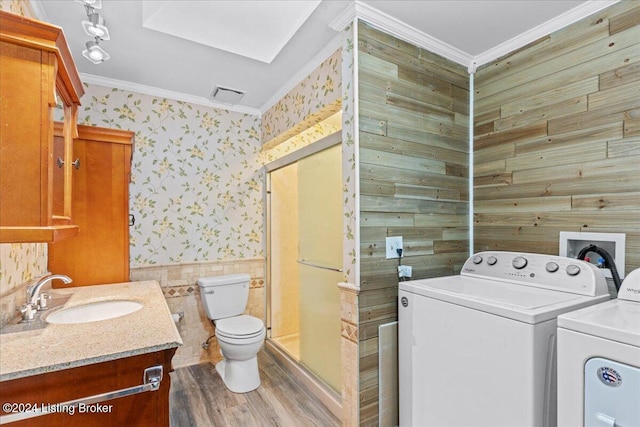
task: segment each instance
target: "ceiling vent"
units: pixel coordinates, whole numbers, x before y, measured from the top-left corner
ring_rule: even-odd
[[[238,104],[245,94],[245,92],[239,90],[223,87],[218,85],[213,92],[213,99],[219,102],[229,104]]]

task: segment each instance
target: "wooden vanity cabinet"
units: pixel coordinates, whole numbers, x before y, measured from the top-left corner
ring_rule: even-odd
[[[73,189],[72,208],[75,222],[79,227],[79,233],[77,237],[49,244],[48,258],[48,268],[52,273],[69,275],[73,280],[73,286],[81,286],[124,282],[129,281],[129,187],[131,172],[131,161],[134,136],[134,132],[106,128],[77,125],[78,137],[74,141],[73,157],[78,163],[78,169],[73,168]],[[63,123],[56,123],[56,132],[57,138],[63,131]],[[60,285],[54,282],[54,286]]]
[[[72,222],[71,197],[72,140],[76,131],[77,108],[84,90],[61,28],[0,10],[0,243],[13,242],[51,242],[76,235],[79,228]],[[64,122],[61,142],[54,146],[53,112],[59,102],[64,110]]]
[[[110,392],[143,384],[144,369],[155,366],[163,366],[163,377],[158,390],[145,392],[100,403],[100,408],[106,412],[80,412],[78,408],[72,416],[66,413],[54,413],[11,423],[11,426],[45,427],[72,426],[118,427],[125,426],[135,427],[168,426],[170,413],[169,400],[171,361],[176,349],[172,348],[155,352],[36,375],[2,382],[0,389],[0,401],[5,402],[42,405],[51,405]],[[8,414],[3,410],[2,415]],[[92,407],[85,407],[87,411]]]

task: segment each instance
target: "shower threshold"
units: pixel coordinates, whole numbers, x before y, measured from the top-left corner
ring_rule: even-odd
[[[276,337],[272,337],[271,339],[280,346],[283,351],[296,361],[299,362],[300,358],[300,352],[299,341],[300,343],[299,333],[292,334]]]
[[[342,419],[342,402],[341,395],[334,390],[312,373],[307,370],[299,361],[289,354],[287,350],[273,338],[268,338],[264,344],[272,353],[281,364],[284,369],[297,379],[307,386],[317,399],[338,418]]]

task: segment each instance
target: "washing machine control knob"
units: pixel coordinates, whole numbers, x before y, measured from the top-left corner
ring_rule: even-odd
[[[528,262],[526,258],[522,256],[518,256],[514,258],[512,262],[512,266],[516,269],[522,269],[527,266]]]
[[[581,270],[579,266],[574,264],[571,264],[566,267],[566,273],[571,276],[575,276],[579,274]]]
[[[492,266],[496,264],[497,262],[497,258],[495,256],[491,256],[487,259],[487,263]]]
[[[474,264],[478,264],[482,263],[483,259],[480,255],[475,255],[472,260]]]
[[[548,262],[545,267],[546,271],[550,273],[554,273],[558,271],[559,267],[559,266],[557,263],[553,262]]]

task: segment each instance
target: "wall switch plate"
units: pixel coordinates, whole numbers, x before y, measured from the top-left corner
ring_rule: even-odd
[[[397,251],[397,249],[403,249],[403,240],[402,236],[395,236],[393,237],[386,237],[386,259],[399,258]]]
[[[404,265],[400,265],[402,266],[398,266],[398,271],[399,277],[403,277],[410,278],[412,274],[412,266]]]

